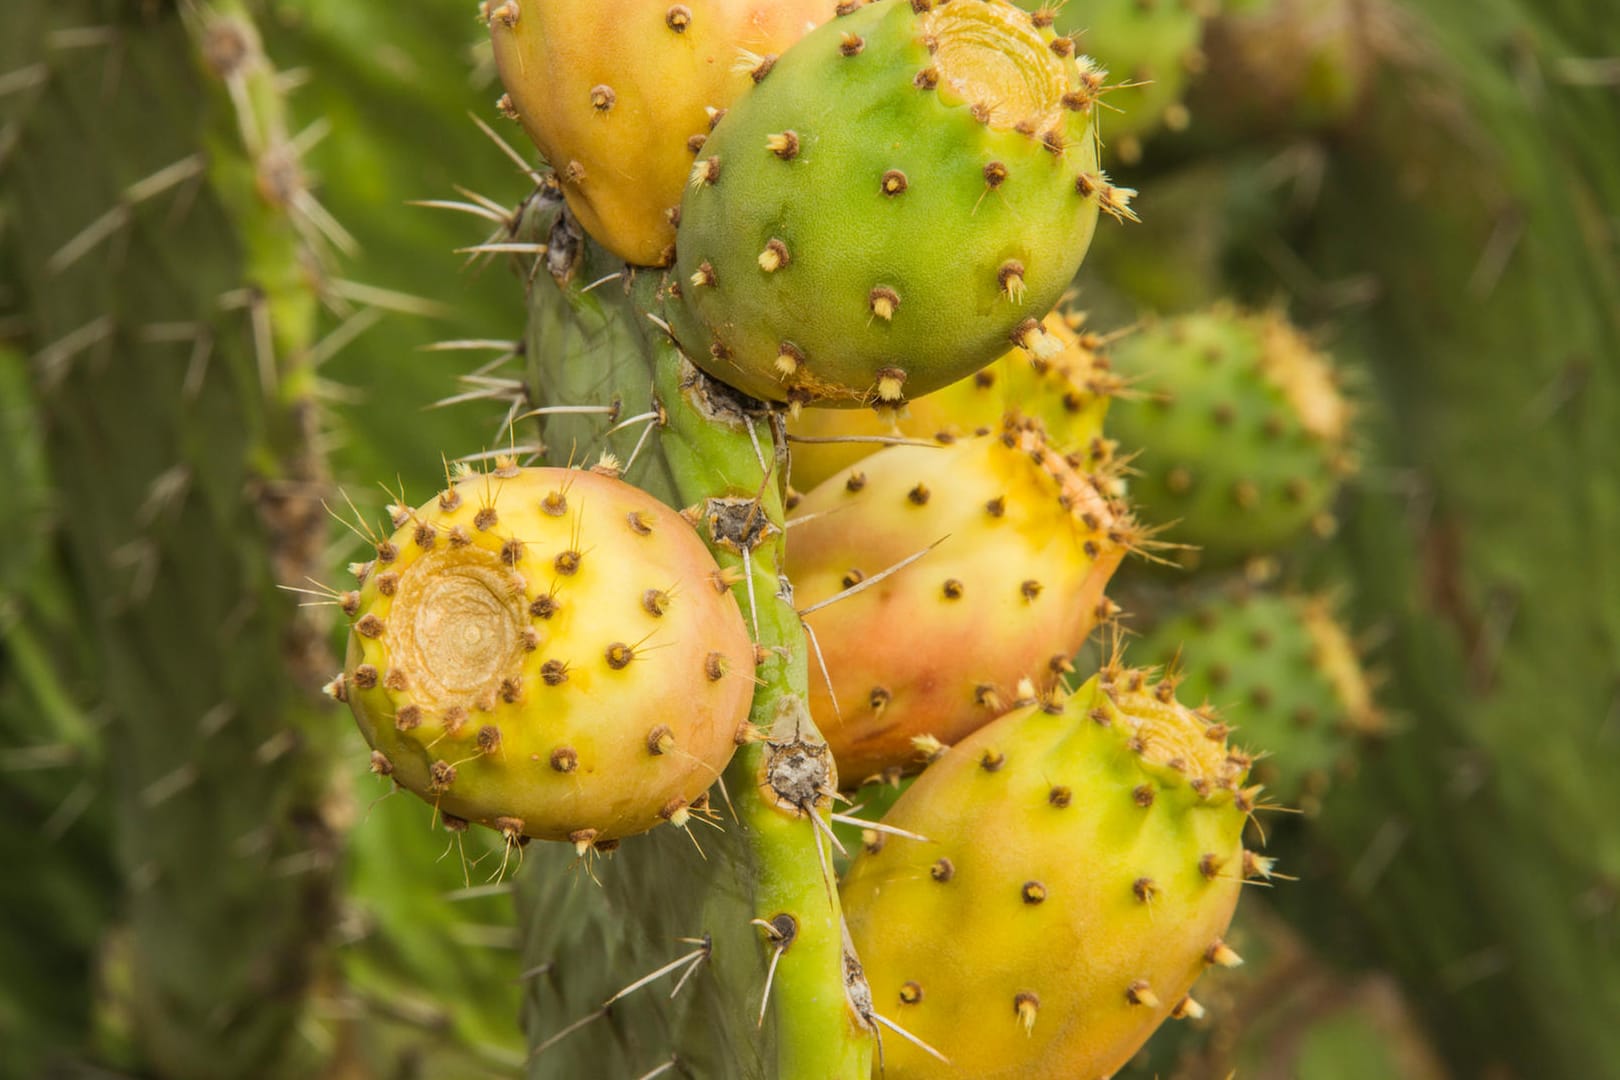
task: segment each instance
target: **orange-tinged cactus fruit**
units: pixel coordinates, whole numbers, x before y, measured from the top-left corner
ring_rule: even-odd
[[[391,507],[397,531],[377,544],[376,559],[359,567],[361,587],[341,598],[352,627],[345,671],[329,689],[347,702],[372,750],[372,767],[452,816],[486,824],[509,835],[571,841],[580,847],[641,832],[667,820],[680,826],[729,760],[752,698],[753,647],[734,597],[696,531],[678,513],[611,475],[577,469],[521,468],[504,462],[491,473],[471,473],[419,508]]]
[[[753,84],[749,69],[765,57],[774,57],[834,14],[834,0],[685,0],[681,3],[589,0],[504,0],[485,5],[497,65],[507,93],[502,105],[514,113],[557,174],[569,206],[589,233],[611,252],[636,265],[664,265],[673,259],[674,214],[696,157],[715,119]]]
[[[869,439],[876,437],[923,439],[994,433],[1009,413],[1041,420],[1050,444],[1061,453],[1085,452],[1088,469],[1106,465],[1109,449],[1100,442],[1109,401],[1122,385],[1112,373],[1099,336],[1084,329],[1082,314],[1053,312],[1043,320],[1043,327],[1060,349],[1049,358],[1035,358],[1017,346],[971,377],[891,409],[857,410],[804,409],[789,421],[789,433],[803,440],[793,447],[791,480],[796,488],[805,492],[880,449],[882,442],[820,441],[854,437]]]
[[[840,889],[849,927],[878,1011],[949,1060],[949,1066],[899,1037],[884,1039],[886,1079],[1089,1080],[1113,1075],[1166,1018],[1200,1013],[1188,993],[1205,968],[1242,962],[1224,940],[1247,871],[1269,873],[1269,863],[1243,850],[1241,835],[1259,789],[1243,787],[1249,756],[1226,745],[1226,728],[1208,711],[1182,707],[1170,682],[1153,683],[1145,671],[1111,664],[1067,699],[1049,698],[1008,713],[938,758],[883,817],[883,824],[923,837],[926,842],[890,834],[862,849]]]
[[[842,782],[852,786],[886,768],[919,764],[913,740],[926,736],[950,745],[1013,705],[1053,686],[1108,606],[1102,591],[1136,536],[1127,510],[1107,493],[1111,479],[1079,472],[1047,445],[1038,422],[1014,421],[998,434],[957,440],[946,445],[889,447],[826,482],[801,500],[791,524],[786,565],[801,610],[812,608],[848,588],[865,586],[806,615],[825,679],[812,667],[811,711],[833,750]],[[918,554],[916,560],[881,579],[880,573]]]

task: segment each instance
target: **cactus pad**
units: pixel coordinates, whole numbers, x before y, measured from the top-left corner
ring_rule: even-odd
[[[842,883],[845,911],[879,1012],[950,1059],[948,1069],[898,1038],[884,1040],[885,1074],[893,1080],[915,1077],[1092,1078],[1112,1075],[1167,1016],[1196,1012],[1185,996],[1207,965],[1239,962],[1221,939],[1234,911],[1248,862],[1240,837],[1258,789],[1242,787],[1249,758],[1225,744],[1225,729],[1209,712],[1184,708],[1166,683],[1150,684],[1145,672],[1111,665],[1066,700],[1048,698],[1008,713],[949,751],[925,771],[883,819],[883,824],[928,838],[926,843],[891,835],[863,850]]]
[[[674,214],[694,157],[709,132],[711,114],[723,111],[751,85],[746,67],[738,67],[738,55],[772,56],[833,15],[833,0],[687,0],[683,3],[606,4],[593,0],[503,0],[485,5],[499,71],[507,91],[501,105],[513,112],[556,170],[569,205],[586,229],[611,252],[634,264],[665,265],[675,240]]]
[[[1100,176],[1091,117],[1098,83],[1073,54],[1073,45],[1004,0],[965,0],[939,5],[885,1],[851,9],[791,48],[719,122],[697,159],[681,209],[671,322],[685,351],[710,373],[761,399],[846,406],[897,403],[943,386],[989,363],[1013,342],[1047,355],[1057,350],[1038,322],[1067,287],[1089,244],[1099,207],[1128,214],[1128,194]]]
[[[1143,519],[1153,524],[1174,522],[1167,539],[1199,547],[1201,562],[1216,564],[1284,547],[1309,528],[1325,534],[1334,527],[1329,507],[1343,476],[1351,470],[1351,407],[1339,390],[1340,374],[1279,314],[1252,315],[1223,306],[1153,323],[1116,345],[1113,357],[1117,372],[1143,392],[1137,400],[1121,401],[1111,414],[1111,431],[1125,454],[1140,451],[1132,463],[1141,476],[1132,483],[1132,497]]]
[[[728,585],[690,524],[663,504],[609,475],[554,468],[521,469],[505,464],[490,473],[471,474],[417,510],[394,507],[397,532],[377,545],[377,559],[360,567],[362,587],[342,598],[352,620],[348,664],[331,691],[346,698],[373,750],[373,767],[450,815],[486,824],[509,835],[573,841],[581,850],[670,821],[680,825],[731,757],[752,696],[753,648]]]
[[[968,438],[939,447],[889,447],[805,495],[789,539],[787,565],[801,608],[809,608],[937,544],[915,562],[806,616],[828,678],[811,677],[812,712],[834,752],[842,781],[850,786],[885,768],[917,764],[913,739],[924,735],[952,744],[1020,700],[1052,687],[1107,607],[1102,591],[1133,541],[1133,524],[1124,508],[1104,493],[1110,481],[1078,472],[1048,446],[1035,421],[1020,421],[996,435]]]

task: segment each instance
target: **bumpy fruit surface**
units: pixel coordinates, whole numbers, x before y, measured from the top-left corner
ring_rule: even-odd
[[[1249,744],[1268,753],[1255,766],[1255,776],[1287,803],[1314,814],[1333,776],[1354,764],[1352,739],[1383,733],[1386,725],[1349,634],[1334,616],[1333,603],[1327,596],[1266,593],[1213,597],[1189,614],[1158,626],[1137,645],[1137,654],[1154,663],[1178,663],[1181,697],[1214,702]]]
[[[1128,194],[1100,176],[1091,119],[1098,84],[1075,58],[1072,45],[1005,0],[961,0],[937,5],[883,0],[833,20],[791,48],[717,126],[695,163],[681,212],[672,324],[684,350],[710,373],[761,399],[837,405],[894,404],[944,386],[991,362],[1013,342],[1046,354],[1056,351],[1038,323],[1067,287],[1088,246],[1100,207],[1128,214]]]
[[[1032,417],[1044,424],[1050,446],[1065,454],[1082,453],[1087,468],[1102,467],[1108,458],[1107,447],[1099,442],[1110,398],[1120,388],[1095,335],[1082,330],[1082,316],[1051,313],[1042,322],[1049,336],[1058,342],[1062,350],[1049,358],[1031,358],[1022,348],[1014,348],[970,378],[911,401],[896,409],[864,410],[805,409],[789,421],[789,432],[800,438],[827,440],[853,437],[954,438],[997,432],[1007,414]],[[881,442],[796,442],[792,457],[792,483],[803,492],[882,448]]]
[[[373,750],[373,768],[455,817],[481,822],[510,835],[572,841],[580,847],[644,831],[666,820],[684,824],[688,805],[706,791],[730,758],[752,697],[753,648],[735,601],[707,549],[684,518],[640,490],[589,470],[503,466],[490,473],[470,475],[416,510],[394,507],[397,530],[364,567],[360,590],[343,598],[353,622],[347,664],[338,685]]]
[[[752,85],[746,66],[738,63],[740,55],[774,56],[833,15],[834,0],[685,0],[681,3],[608,3],[597,0],[502,0],[487,5],[496,61],[507,92],[506,102],[556,171],[568,203],[585,228],[607,249],[635,265],[667,264],[676,236],[671,214],[678,205],[694,156],[710,129],[712,111],[723,111]]]
[[[1241,834],[1258,789],[1242,787],[1249,757],[1225,744],[1225,729],[1208,711],[1183,708],[1166,684],[1152,685],[1143,671],[1110,666],[1065,701],[1049,700],[1012,711],[945,753],[901,797],[882,822],[927,838],[925,843],[891,835],[864,847],[841,886],[844,910],[878,1010],[950,1059],[948,1067],[899,1039],[885,1039],[885,1075],[894,1080],[940,1077],[1073,1080],[1107,1077],[1124,1064],[1167,1016],[1198,1011],[1185,996],[1207,965],[1240,962],[1223,942],[1247,867],[1263,865],[1242,849]]]
[[[1221,0],[1089,0],[1085,3],[1042,3],[1038,0],[1018,0],[1023,6],[1052,21],[1059,32],[1071,36],[1109,77],[1100,127],[1104,140],[1130,162],[1141,156],[1140,138],[1160,128],[1183,129],[1190,119],[1183,101],[1189,78],[1205,67],[1200,45],[1206,19],[1219,9]]]
[[[1132,524],[1125,509],[1104,493],[1108,479],[1079,473],[1047,445],[1037,423],[1024,420],[995,435],[962,439],[940,447],[892,446],[834,477],[803,498],[789,536],[787,566],[801,611],[936,545],[914,563],[806,616],[828,677],[811,674],[812,712],[834,753],[841,779],[848,786],[892,766],[913,767],[920,763],[912,740],[925,735],[952,744],[1016,703],[1052,687],[1104,612],[1103,589],[1132,542]]]
[[[1154,322],[1116,344],[1112,358],[1117,372],[1142,392],[1135,400],[1121,400],[1111,412],[1110,428],[1124,454],[1135,453],[1132,499],[1145,522],[1171,524],[1165,538],[1201,549],[1183,562],[1221,563],[1287,546],[1309,527],[1325,534],[1334,526],[1328,507],[1350,465],[1351,410],[1332,364],[1279,314],[1245,314],[1223,305],[1200,312]]]

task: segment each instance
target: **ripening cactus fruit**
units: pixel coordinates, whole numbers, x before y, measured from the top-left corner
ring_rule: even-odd
[[[1079,472],[1049,446],[1035,421],[1012,421],[998,434],[961,439],[939,447],[899,446],[886,449],[833,478],[802,498],[790,531],[786,566],[825,678],[812,667],[811,708],[848,786],[885,769],[919,764],[914,739],[925,737],[952,744],[1019,702],[1051,689],[1097,623],[1113,611],[1102,591],[1137,536],[1128,512],[1111,494],[1112,478]],[[815,611],[807,610],[919,554],[917,560]]]
[[[667,265],[672,255],[675,236],[674,215],[695,156],[700,153],[713,121],[750,87],[749,63],[739,65],[739,56],[775,57],[812,28],[833,16],[834,0],[687,0],[677,3],[606,3],[599,0],[501,0],[483,5],[506,94],[500,106],[520,121],[555,171],[569,205],[585,229],[613,254],[638,265]]]
[[[1123,454],[1133,454],[1132,501],[1145,522],[1168,525],[1166,539],[1196,547],[1182,562],[1215,565],[1286,547],[1308,529],[1325,536],[1335,528],[1330,506],[1343,478],[1354,468],[1350,449],[1352,408],[1340,388],[1342,380],[1330,361],[1278,313],[1252,314],[1221,304],[1203,311],[1157,321],[1117,343],[1112,356],[1116,371],[1142,393],[1112,408],[1109,427]]]
[[[1255,777],[1286,803],[1312,815],[1320,810],[1322,797],[1334,776],[1355,767],[1354,740],[1382,735],[1387,725],[1351,636],[1336,617],[1332,599],[1326,595],[1256,592],[1210,598],[1188,613],[1154,628],[1137,646],[1137,653],[1152,662],[1177,665],[1183,698],[1214,702],[1249,744],[1265,748],[1269,755],[1255,763]]]
[[[752,697],[753,648],[729,584],[691,526],[677,513],[614,476],[581,470],[501,466],[465,477],[419,508],[393,507],[396,532],[376,544],[376,559],[357,567],[361,586],[340,599],[352,625],[347,665],[329,691],[347,700],[372,750],[372,767],[454,817],[483,823],[509,836],[571,841],[582,850],[668,822],[680,825],[729,760]]]
[[[1269,862],[1243,849],[1241,836],[1260,789],[1244,786],[1249,756],[1227,745],[1225,728],[1210,711],[1179,705],[1170,682],[1151,683],[1147,672],[1111,664],[1068,698],[1047,697],[1008,713],[936,759],[884,817],[882,824],[921,836],[926,843],[889,834],[865,845],[843,881],[840,895],[877,1010],[950,1060],[948,1068],[907,1041],[884,1040],[885,1076],[893,1080],[936,1078],[1089,1080],[1113,1075],[1167,1017],[1201,1013],[1187,993],[1206,967],[1241,962],[1223,941],[1246,873],[1270,873]]]
[[[1109,457],[1109,446],[1102,442],[1102,426],[1111,397],[1120,389],[1120,382],[1112,373],[1099,336],[1084,330],[1082,315],[1051,313],[1042,322],[1048,334],[1060,344],[1060,351],[1049,358],[1034,359],[1016,346],[973,376],[889,410],[804,409],[789,421],[789,432],[799,439],[834,440],[850,437],[956,438],[994,433],[1009,413],[1032,417],[1044,424],[1049,444],[1064,454],[1084,450],[1088,468],[1102,467]],[[800,441],[793,447],[791,479],[795,487],[805,492],[880,449],[882,443],[841,441]]]
[[[810,34],[775,62],[755,69],[759,82],[719,122],[695,162],[681,211],[669,317],[683,350],[711,374],[763,400],[840,405],[893,405],[948,384],[991,362],[1012,342],[1045,356],[1058,351],[1039,323],[1068,286],[1090,242],[1099,208],[1124,216],[1130,194],[1100,174],[1092,120],[1100,79],[1067,39],[1005,0],[884,0],[857,7]]]

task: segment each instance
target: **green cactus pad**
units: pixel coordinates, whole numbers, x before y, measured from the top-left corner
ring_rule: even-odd
[[[1128,215],[1128,194],[1100,175],[1091,117],[1097,85],[1074,57],[1072,45],[1003,0],[963,0],[942,6],[883,0],[831,21],[788,50],[720,121],[699,155],[681,209],[671,322],[685,351],[710,373],[761,399],[835,405],[896,404],[965,377],[1017,343],[1044,355],[1058,351],[1038,322],[1067,287],[1089,244],[1099,207]]]
[[[340,598],[353,627],[345,673],[329,689],[349,703],[373,751],[372,766],[450,815],[487,824],[508,836],[568,840],[582,850],[669,822],[680,826],[730,758],[752,697],[753,647],[727,581],[693,529],[674,511],[615,477],[588,471],[503,465],[491,473],[470,475],[418,510],[395,506],[396,534],[378,543],[376,560],[362,567],[361,588]]]
[[[890,834],[862,850],[843,883],[844,908],[879,1011],[950,1060],[948,1068],[909,1042],[885,1040],[885,1075],[893,1080],[916,1077],[1087,1078],[1112,1075],[1168,1016],[1196,1012],[1185,995],[1207,966],[1240,962],[1223,940],[1251,857],[1240,838],[1257,789],[1242,787],[1250,759],[1225,743],[1226,728],[1207,710],[1189,710],[1177,702],[1168,683],[1150,684],[1145,672],[1110,665],[1066,700],[1048,698],[1008,713],[940,757],[902,796],[882,822],[925,839]]]
[[[1204,311],[1154,322],[1115,346],[1114,368],[1141,392],[1134,400],[1120,400],[1110,414],[1111,432],[1140,475],[1132,483],[1132,497],[1145,523],[1167,526],[1165,538],[1199,548],[1181,560],[1186,564],[1220,564],[1285,547],[1310,528],[1324,534],[1334,527],[1328,508],[1353,460],[1348,450],[1352,410],[1338,388],[1340,375],[1280,314],[1250,315],[1222,305]]]
[[[1334,615],[1332,600],[1324,596],[1258,593],[1214,599],[1190,613],[1157,627],[1138,646],[1140,655],[1153,663],[1178,663],[1180,694],[1188,699],[1214,702],[1243,735],[1246,743],[1268,754],[1255,765],[1255,776],[1286,802],[1314,815],[1333,775],[1353,766],[1351,738],[1382,733],[1385,724],[1351,638]]]

